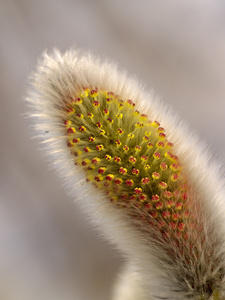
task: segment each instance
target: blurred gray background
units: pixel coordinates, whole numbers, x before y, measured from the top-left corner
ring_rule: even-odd
[[[66,194],[54,171],[49,170],[48,163],[39,150],[38,141],[33,140],[28,121],[21,116],[27,109],[23,100],[26,94],[28,76],[34,70],[37,58],[44,50],[56,47],[64,51],[72,46],[92,50],[95,54],[112,59],[131,74],[137,76],[148,88],[153,88],[163,101],[171,105],[211,147],[213,155],[224,164],[225,160],[225,2],[221,0],[172,0],[168,1],[136,0],[93,1],[51,0],[0,0],[0,196],[0,300],[108,300],[117,274],[123,262],[121,254],[100,238],[97,232],[88,222],[86,217]]]

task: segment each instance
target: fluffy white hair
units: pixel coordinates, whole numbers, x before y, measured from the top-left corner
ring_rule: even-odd
[[[132,300],[175,299],[179,300],[190,299],[224,299],[225,282],[224,245],[225,240],[224,201],[224,183],[221,177],[219,166],[212,161],[206,148],[201,145],[198,140],[167,106],[154,98],[152,93],[144,90],[142,86],[122,72],[118,71],[117,66],[107,62],[103,62],[89,53],[81,54],[77,51],[72,50],[62,54],[56,50],[52,55],[44,54],[32,78],[32,88],[29,93],[28,99],[36,129],[45,146],[45,150],[49,155],[66,185],[67,190],[72,197],[78,201],[83,209],[105,237],[116,245],[127,256],[128,266],[125,273],[119,277],[113,300]],[[186,175],[196,195],[195,199],[198,203],[200,210],[197,214],[202,222],[202,231],[198,233],[205,242],[198,244],[200,257],[190,257],[185,261],[174,244],[173,252],[177,253],[176,259],[163,249],[166,246],[157,244],[148,235],[148,230],[141,230],[130,217],[113,205],[100,190],[95,188],[85,180],[85,174],[80,166],[74,166],[74,161],[65,142],[65,131],[62,121],[65,117],[65,99],[71,98],[79,93],[81,87],[96,87],[100,90],[112,91],[123,99],[132,99],[138,109],[153,119],[157,120],[165,128],[168,138],[174,145],[174,151],[182,163]]]

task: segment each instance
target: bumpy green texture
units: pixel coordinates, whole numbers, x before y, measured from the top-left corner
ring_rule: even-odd
[[[173,154],[173,144],[168,141],[164,130],[156,120],[149,120],[147,115],[143,114],[135,109],[135,105],[132,100],[122,100],[111,92],[85,88],[67,104],[67,117],[64,121],[67,139],[67,144],[74,158],[75,164],[82,167],[85,171],[87,180],[105,193],[108,199],[125,210],[134,219],[144,222],[160,231],[165,238],[174,235],[188,240],[187,222],[189,218],[188,226],[195,226],[189,216],[190,204],[189,200],[191,193],[185,177],[182,172],[182,166],[177,156]]]

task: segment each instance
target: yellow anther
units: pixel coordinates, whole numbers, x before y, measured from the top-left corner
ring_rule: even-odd
[[[88,147],[86,147],[82,150],[87,153],[91,152],[91,149]]]
[[[105,130],[101,129],[99,132],[100,135],[104,135],[105,134]]]
[[[143,121],[147,120],[147,115],[145,114],[141,114],[140,119]]]
[[[140,128],[144,126],[144,123],[142,122],[137,122],[135,125],[135,127]]]
[[[105,115],[109,115],[109,110],[108,109],[104,109],[103,112]]]
[[[124,145],[123,148],[124,151],[129,151],[129,147],[126,145]]]
[[[85,132],[86,130],[87,129],[83,126],[81,126],[78,128],[81,132]]]
[[[151,169],[150,168],[150,167],[147,163],[145,166],[144,164],[144,169],[147,170]]]
[[[113,174],[109,174],[106,176],[106,180],[111,181],[114,179],[114,175]]]
[[[84,90],[81,95],[81,97],[88,97],[88,94],[89,90],[87,89],[88,90]]]
[[[76,131],[77,130],[73,127],[69,127],[67,131],[69,133],[75,133]]]
[[[151,132],[147,131],[145,132],[145,136],[150,136],[151,134]]]
[[[78,113],[76,116],[79,120],[80,119],[84,118],[83,114]]]
[[[100,160],[100,158],[96,157],[92,159],[92,163],[96,165],[99,164]]]
[[[98,169],[98,173],[101,174],[105,173],[106,169],[105,167],[101,167]]]
[[[125,106],[121,103],[120,104],[119,102],[118,107],[121,111],[124,107]]]
[[[166,136],[164,133],[160,133],[159,132],[158,137],[160,140],[165,140]]]
[[[67,128],[71,126],[70,125],[73,123],[69,120],[66,120],[64,123],[64,124]]]
[[[114,184],[121,185],[123,181],[121,178],[116,178],[114,182],[116,183]]]
[[[94,117],[93,113],[90,113],[90,112],[86,115],[90,118],[93,118]]]
[[[98,91],[96,90],[91,90],[90,95],[92,97],[96,97],[98,95]]]
[[[100,175],[100,174],[96,176],[95,179],[97,182],[103,181],[103,179],[104,179],[102,175]]]
[[[113,158],[111,156],[107,154],[106,156],[105,154],[105,159],[109,161]]]
[[[152,126],[156,128],[158,128],[160,125],[160,123],[156,121],[155,121],[151,123]]]
[[[127,173],[127,169],[122,167],[120,167],[119,172],[120,173],[124,175]]]
[[[152,174],[152,178],[155,179],[159,179],[160,175],[158,172],[153,172]]]
[[[160,188],[165,189],[167,188],[167,184],[164,182],[160,182],[159,185]]]
[[[161,158],[161,154],[159,152],[155,152],[153,155],[153,157],[157,160],[159,160]]]
[[[121,128],[118,128],[117,131],[120,135],[121,134],[124,132]]]
[[[129,139],[133,139],[134,138],[134,134],[133,133],[129,133],[128,136]]]
[[[68,114],[70,115],[74,113],[75,111],[75,109],[71,107],[67,109]]]
[[[116,116],[118,119],[122,119],[123,115],[122,113],[117,113]]]
[[[174,182],[178,180],[178,174],[172,174],[170,178],[173,182],[174,180]]]

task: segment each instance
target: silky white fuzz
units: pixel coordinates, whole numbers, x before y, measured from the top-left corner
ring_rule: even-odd
[[[219,167],[212,161],[205,148],[201,146],[198,140],[166,105],[153,98],[153,96],[134,80],[127,77],[125,73],[118,71],[116,66],[107,62],[103,62],[90,54],[81,55],[75,51],[69,51],[63,55],[56,50],[52,55],[44,54],[32,79],[33,87],[28,98],[36,130],[59,173],[64,181],[70,195],[77,200],[106,238],[114,243],[127,257],[132,271],[125,272],[115,293],[113,300],[196,299],[225,299],[225,273],[224,246],[225,234],[224,183],[220,175]]]

